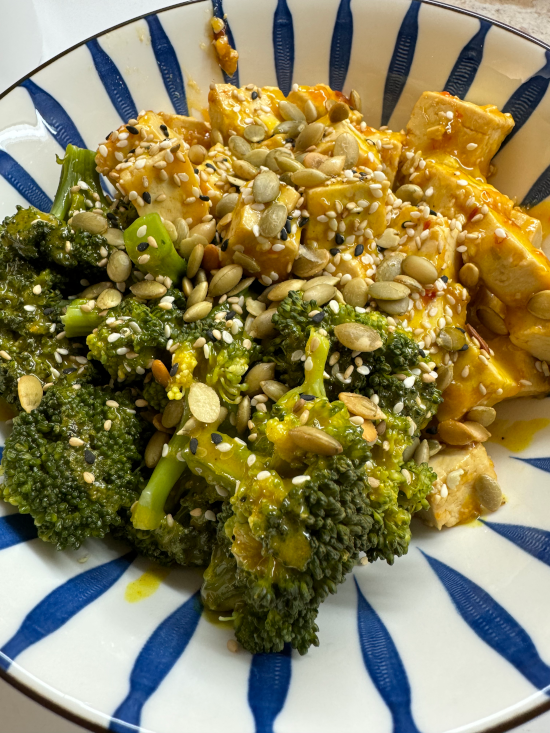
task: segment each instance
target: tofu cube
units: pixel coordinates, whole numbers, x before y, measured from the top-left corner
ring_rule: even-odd
[[[533,315],[526,308],[508,308],[506,316],[506,324],[509,330],[512,343],[533,355],[535,358],[546,362],[550,360],[550,321],[541,319]]]
[[[252,90],[242,88],[240,89],[228,84],[217,84],[209,92],[209,115],[213,131],[217,130],[222,136],[225,144],[232,135],[242,135],[247,125],[256,124],[258,119],[266,128],[270,134],[283,119],[278,110],[279,102],[284,99],[284,95],[278,88],[272,87],[256,88]]]

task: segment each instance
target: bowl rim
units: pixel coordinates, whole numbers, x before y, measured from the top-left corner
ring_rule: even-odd
[[[0,101],[23,83],[48,66],[91,41],[152,15],[157,15],[174,9],[209,1],[210,0],[183,0],[136,16],[109,27],[74,44],[33,69],[12,84],[0,94]],[[93,733],[106,733],[107,728],[84,718],[54,701],[0,667],[0,678],[16,690],[40,705],[63,718]],[[426,5],[440,8],[487,22],[496,27],[500,28],[542,48],[546,51],[550,51],[550,44],[506,23],[469,9],[450,5],[439,0],[410,0]],[[550,711],[550,698],[529,710],[515,715],[506,720],[484,729],[479,733],[506,733]]]

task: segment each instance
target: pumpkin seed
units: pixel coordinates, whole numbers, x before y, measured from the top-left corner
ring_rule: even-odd
[[[184,400],[170,400],[164,409],[161,422],[164,427],[169,428],[175,427],[180,421],[183,415],[184,407]]]
[[[235,193],[230,193],[224,195],[217,204],[215,212],[218,219],[220,219],[232,212],[233,212],[238,202],[239,194]]]
[[[188,154],[189,161],[195,165],[199,165],[204,162],[207,154],[207,150],[202,145],[196,144],[190,147],[187,154]]]
[[[210,222],[202,222],[194,226],[190,231],[190,236],[200,236],[205,238],[208,244],[212,241],[215,235],[216,231],[216,223],[213,218]]]
[[[187,400],[190,412],[198,420],[207,424],[215,422],[218,418],[220,413],[220,402],[217,393],[210,387],[204,383],[195,381],[190,386]]]
[[[244,128],[243,135],[246,140],[253,143],[258,143],[264,140],[266,133],[266,131],[264,127],[260,125],[249,125]]]
[[[183,316],[184,320],[188,323],[195,322],[204,318],[209,314],[213,307],[212,303],[207,301],[203,301],[194,304],[187,308]]]
[[[376,419],[377,420],[384,419],[384,414],[378,406],[368,398],[358,394],[346,392],[341,392],[338,396],[339,400],[342,401],[350,413],[370,420]]]
[[[313,151],[308,153],[303,156],[297,156],[299,157],[303,157],[303,160],[301,161],[306,168],[310,168],[317,169],[321,166],[321,164],[330,159],[325,155],[315,151]]]
[[[304,293],[305,292],[316,285],[321,284],[335,285],[339,282],[339,278],[330,276],[323,275],[312,278],[304,282],[302,289]]]
[[[428,440],[429,454],[431,458],[442,450],[442,445],[438,442],[440,441],[432,440]]]
[[[450,419],[440,423],[438,427],[439,436],[442,442],[452,445],[465,445],[474,442],[486,442],[491,434],[481,424],[472,421],[464,422],[460,422]]]
[[[250,420],[251,412],[251,406],[250,399],[248,396],[244,396],[239,404],[237,411],[236,428],[238,433],[240,434],[244,433],[248,426],[248,421]]]
[[[144,280],[135,283],[129,287],[132,293],[138,297],[147,300],[160,298],[166,294],[167,288],[162,284],[153,280]]]
[[[246,184],[246,180],[233,175],[227,175],[227,180],[231,185],[236,187],[238,188],[242,187]]]
[[[416,255],[409,255],[403,260],[402,269],[404,273],[415,279],[423,285],[429,284],[433,284],[438,277],[438,272],[435,266],[430,261],[423,257]]]
[[[195,430],[201,426],[201,422],[194,417],[190,417],[186,422],[181,429],[176,433],[179,435],[189,435]]]
[[[376,272],[376,281],[393,281],[401,272],[401,267],[403,259],[406,257],[406,253],[392,253],[388,256],[387,254],[383,261],[378,266]]]
[[[258,316],[266,310],[266,305],[263,303],[250,297],[245,300],[246,309],[249,314],[253,316]]]
[[[177,231],[175,226],[170,220],[166,220],[162,218],[162,222],[166,229],[169,235],[172,242],[176,242],[177,238]]]
[[[334,297],[336,293],[336,289],[334,286],[320,283],[308,289],[303,295],[303,300],[307,302],[314,301],[320,306],[326,303]]]
[[[410,293],[409,289],[406,285],[396,282],[380,281],[382,282],[375,282],[368,287],[368,294],[375,299],[380,299],[388,301],[397,301],[407,297]]]
[[[149,468],[154,468],[159,461],[162,455],[162,450],[164,445],[170,441],[170,434],[165,432],[157,431],[151,437],[145,449],[144,457],[145,465]]]
[[[430,456],[430,450],[429,445],[427,440],[422,440],[419,445],[415,451],[414,455],[414,459],[417,464],[420,465],[424,463],[428,463]]]
[[[294,184],[298,186],[312,187],[322,185],[329,177],[319,170],[317,169],[312,169],[304,168],[294,172],[291,177]]]
[[[239,265],[245,270],[250,273],[256,273],[261,271],[261,267],[257,264],[256,260],[251,257],[240,252],[234,252],[233,257],[234,262]]]
[[[437,386],[439,390],[443,392],[445,390],[449,387],[453,380],[454,372],[454,367],[452,363],[441,366],[438,371],[437,382]]]
[[[186,274],[188,278],[193,278],[198,271],[202,262],[203,257],[204,253],[204,246],[201,244],[196,244],[191,253],[189,257],[187,266],[187,270]]]
[[[251,164],[244,160],[233,160],[233,169],[236,175],[240,178],[246,181],[251,180],[259,173],[259,169]]]
[[[345,168],[350,168],[356,165],[359,157],[359,147],[358,142],[355,136],[348,132],[342,132],[336,139],[333,150],[333,156],[345,156]]]
[[[152,373],[154,378],[157,383],[166,388],[170,381],[170,376],[168,370],[162,361],[157,359],[153,361],[152,368]]]
[[[279,195],[280,189],[280,183],[277,175],[274,171],[269,170],[259,173],[254,180],[252,190],[255,201],[259,203],[268,203],[274,200]]]
[[[177,235],[176,242],[175,240],[176,245],[189,236],[189,227],[187,223],[183,218],[180,217],[176,219],[175,224]]]
[[[411,445],[407,446],[404,450],[402,456],[404,463],[412,459],[416,450],[420,443],[420,440],[417,436],[413,441]]]
[[[502,490],[498,483],[494,478],[487,474],[482,474],[475,480],[474,487],[480,502],[488,511],[493,512],[497,510],[501,506],[503,497]]]
[[[334,327],[334,332],[339,342],[348,348],[356,351],[365,352],[371,352],[381,347],[383,343],[378,332],[374,329],[364,324],[350,322],[338,325]]]
[[[251,146],[247,140],[240,136],[234,135],[229,138],[228,142],[228,146],[231,152],[235,158],[240,159],[244,159],[252,150]]]
[[[104,234],[105,239],[110,245],[118,247],[124,247],[124,233],[122,230],[114,228],[108,228]]]
[[[330,258],[329,252],[324,249],[315,249],[305,248],[302,250],[303,254],[294,261],[292,272],[300,278],[307,278],[312,277],[322,271],[329,262]]]
[[[281,301],[292,291],[298,291],[302,289],[303,284],[305,284],[305,280],[294,279],[292,280],[288,280],[284,282],[278,283],[270,291],[268,295],[269,300],[274,301]]]
[[[476,313],[480,322],[487,328],[494,333],[500,335],[504,335],[508,334],[508,329],[503,318],[490,308],[485,307],[481,307],[477,309]]]
[[[241,292],[247,288],[255,281],[255,277],[249,277],[239,281],[228,293],[228,296],[232,296],[236,295]]]
[[[286,385],[274,380],[269,379],[261,382],[261,386],[264,393],[271,399],[276,402],[285,394],[290,390]]]
[[[317,118],[317,110],[313,102],[309,98],[304,105],[304,114],[308,123],[314,122]]]
[[[347,104],[341,101],[339,101],[333,105],[329,111],[329,118],[331,123],[337,123],[349,118],[350,110]]]
[[[284,120],[288,120],[303,121],[305,122],[306,118],[303,112],[296,105],[285,100],[279,101],[279,111]]]
[[[184,277],[182,281],[182,290],[187,299],[188,298],[189,298],[194,288],[194,286],[191,280],[185,276]]]
[[[251,151],[244,159],[247,162],[257,167],[265,165],[265,161],[267,156],[270,151],[264,148],[258,148]]]
[[[346,303],[355,307],[363,307],[366,305],[368,298],[368,293],[369,287],[363,278],[357,277],[347,282],[342,291]]]
[[[106,218],[102,214],[91,211],[86,211],[74,214],[70,222],[71,227],[76,230],[82,230],[94,234],[100,234],[107,231],[108,223]]]
[[[528,303],[527,308],[531,314],[544,320],[550,320],[550,290],[543,290],[532,296]]]
[[[279,123],[273,131],[273,135],[284,135],[286,139],[289,137],[295,139],[305,127],[306,124],[305,121],[293,120],[290,120]]]
[[[466,420],[476,422],[480,424],[484,427],[487,427],[493,423],[496,418],[496,411],[493,407],[483,406],[476,406],[469,411],[466,416]]]
[[[304,169],[304,166],[298,161],[294,158],[286,157],[279,157],[278,162],[279,168],[284,171],[291,174],[297,171]]]
[[[209,289],[209,296],[216,297],[225,294],[235,286],[242,277],[243,269],[240,265],[232,264],[220,269],[213,277]]]
[[[201,268],[202,269],[199,269],[194,279],[194,281],[195,285],[207,281],[207,276],[205,270]]]
[[[39,379],[33,375],[23,375],[18,381],[18,396],[22,407],[25,412],[30,413],[40,405],[43,395],[43,388]]]
[[[332,98],[333,99],[327,99],[325,102],[325,108],[327,112],[327,114],[335,103],[336,105],[336,99]]]
[[[205,281],[195,286],[192,291],[188,296],[187,303],[187,309],[194,305],[198,303],[202,303],[205,299],[207,295],[208,289],[208,283]]]
[[[397,282],[407,286],[411,292],[421,293],[424,289],[422,285],[416,280],[407,275],[399,274],[393,279]]]
[[[261,235],[268,238],[277,236],[285,225],[288,213],[285,204],[275,203],[262,213],[259,223],[259,227]]]
[[[436,341],[437,344],[447,351],[451,352],[454,351],[460,351],[466,343],[466,338],[464,333],[459,329],[455,327],[446,327],[440,331]]]
[[[295,144],[295,151],[302,151],[320,142],[323,136],[325,128],[324,124],[320,122],[314,122],[307,125],[302,131],[296,139]]]
[[[352,89],[349,96],[351,107],[358,112],[362,112],[362,101],[360,96],[358,92],[354,89]]]
[[[110,255],[107,265],[107,274],[113,282],[123,282],[127,280],[131,273],[132,269],[132,262],[126,252],[121,250],[117,250]]]
[[[103,290],[97,298],[96,304],[100,310],[112,308],[118,306],[122,299],[122,293],[116,289],[111,288]]]
[[[345,166],[346,160],[345,156],[341,155],[331,157],[322,162],[318,169],[319,170],[328,176],[336,176],[341,173]]]
[[[279,157],[292,157],[292,152],[284,148],[275,148],[269,152],[265,159],[264,165],[274,172],[280,172],[280,169],[278,165],[278,161]]]
[[[254,338],[263,339],[274,335],[278,332],[272,322],[273,315],[277,312],[277,308],[271,308],[262,313],[254,319],[250,328],[250,335]],[[265,379],[269,377],[264,377]]]
[[[88,287],[81,293],[81,297],[88,299],[94,299],[98,297],[104,290],[109,289],[113,289],[113,282],[101,282],[95,284]]]
[[[376,428],[372,422],[367,420],[363,422],[361,426],[363,430],[363,438],[367,443],[371,444],[375,442],[378,438],[378,433]]]
[[[423,199],[424,193],[420,186],[408,183],[399,187],[395,193],[395,196],[404,202],[408,202],[414,205],[418,204]]]
[[[386,249],[392,249],[398,246],[400,237],[398,233],[395,229],[391,228],[387,228],[380,237],[376,241],[377,246]]]
[[[245,376],[244,381],[247,385],[246,394],[253,396],[262,392],[261,382],[269,380],[273,380],[275,375],[275,364],[270,362],[260,362],[252,367]]]
[[[390,315],[404,315],[409,309],[410,303],[408,297],[397,300],[377,300],[377,304],[380,310]]]
[[[178,252],[182,258],[189,259],[192,252],[196,246],[200,245],[204,248],[208,245],[208,241],[200,235],[194,235],[182,240],[177,247]]]
[[[295,445],[303,450],[317,454],[331,456],[340,454],[343,450],[342,445],[334,438],[318,428],[306,426],[302,426],[291,429],[288,434],[290,438]]]

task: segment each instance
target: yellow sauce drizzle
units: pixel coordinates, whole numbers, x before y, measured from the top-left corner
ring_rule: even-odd
[[[527,210],[527,213],[541,222],[544,240],[550,233],[550,202],[546,200]]]
[[[126,588],[125,595],[125,600],[132,604],[143,600],[149,597],[155,593],[164,579],[166,578],[170,571],[168,568],[159,567],[156,567],[144,573],[137,579],[129,583]]]
[[[512,452],[520,452],[526,449],[531,443],[536,433],[548,426],[550,423],[550,419],[540,418],[535,419],[514,421],[496,419],[490,427],[491,437],[489,441],[503,446]]]

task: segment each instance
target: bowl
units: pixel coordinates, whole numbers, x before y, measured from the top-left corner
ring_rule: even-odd
[[[47,706],[93,730],[211,733],[314,733],[373,731],[380,733],[484,733],[507,730],[549,708],[550,670],[550,450],[550,414],[547,401],[524,400],[501,404],[489,448],[508,502],[495,515],[438,533],[415,521],[410,552],[392,567],[380,563],[360,567],[322,608],[319,619],[321,645],[302,657],[287,649],[279,654],[231,654],[226,646],[231,630],[208,620],[199,603],[200,574],[192,570],[160,570],[113,541],[89,541],[76,552],[60,553],[38,540],[30,518],[0,505],[0,671],[4,678]],[[286,94],[294,83],[328,83],[336,89],[360,91],[368,123],[403,128],[416,99],[425,90],[445,90],[479,104],[495,104],[514,115],[517,125],[496,157],[492,182],[520,203],[543,212],[550,187],[550,93],[550,49],[532,38],[481,17],[434,3],[402,0],[254,0],[198,0],[127,22],[58,56],[13,86],[0,98],[0,211],[7,216],[18,203],[48,210],[59,178],[55,159],[68,143],[95,148],[104,135],[143,108],[201,114],[210,82],[224,80],[210,46],[210,15],[226,16],[240,59],[237,73],[229,80],[237,84],[279,85]]]

